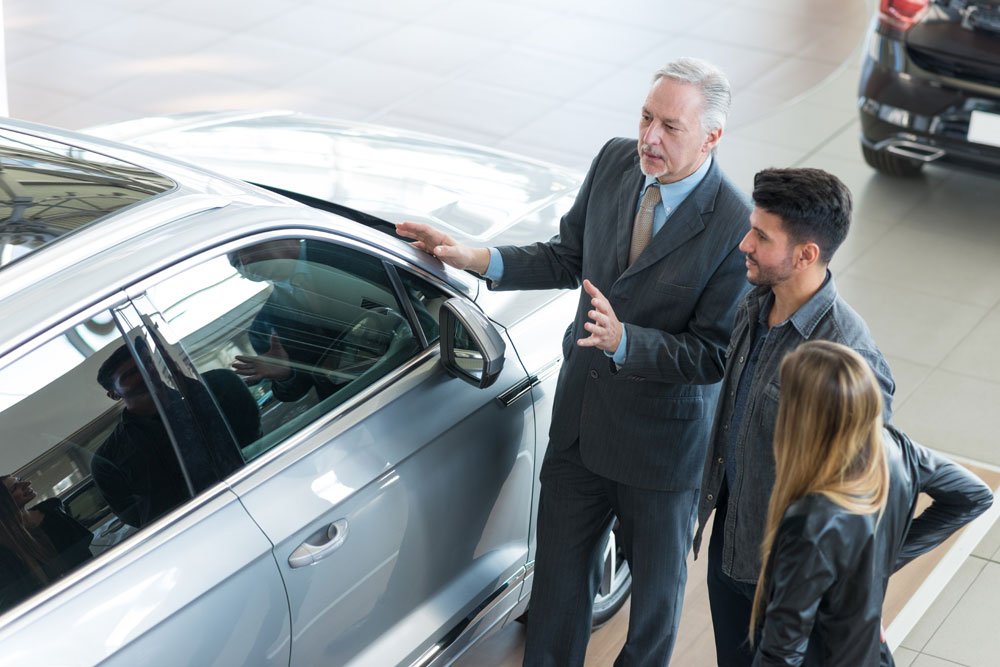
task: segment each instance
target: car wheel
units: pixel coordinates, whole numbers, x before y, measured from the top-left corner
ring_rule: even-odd
[[[863,144],[861,145],[863,156],[867,164],[881,173],[895,177],[913,177],[919,174],[923,165],[921,161],[907,158],[885,151],[876,150]]]
[[[632,576],[618,536],[619,523],[616,518],[609,524],[602,542],[601,576],[593,607],[592,628],[595,629],[608,622],[621,608],[630,595],[632,583]]]

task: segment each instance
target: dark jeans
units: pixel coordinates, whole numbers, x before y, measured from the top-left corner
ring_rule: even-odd
[[[748,633],[756,585],[735,580],[722,573],[723,536],[727,512],[728,490],[724,479],[717,503],[708,552],[708,572],[707,579],[717,658],[718,667],[751,667],[754,654],[748,639]]]
[[[592,607],[598,581],[599,540],[613,513],[621,523],[619,534],[631,569],[633,583],[627,640],[615,662],[616,667],[664,667],[668,665],[675,641],[687,576],[686,557],[691,546],[697,494],[694,490],[673,492],[641,489],[612,481],[588,470],[580,459],[579,448],[575,445],[566,450],[549,452],[542,466],[535,571],[527,629],[524,665],[530,667],[571,667],[583,665],[590,634]]]

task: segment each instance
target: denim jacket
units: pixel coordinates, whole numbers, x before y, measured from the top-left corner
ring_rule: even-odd
[[[825,340],[844,344],[859,353],[871,366],[883,392],[885,422],[889,422],[894,382],[888,364],[874,342],[865,322],[838,294],[829,271],[824,285],[787,320],[771,329],[761,350],[749,389],[748,400],[741,423],[730,425],[740,378],[752,349],[758,321],[771,307],[773,296],[769,287],[757,287],[750,291],[737,310],[734,328],[727,352],[725,374],[712,432],[700,493],[698,515],[699,523],[694,542],[694,552],[697,557],[705,524],[716,505],[726,471],[725,458],[728,451],[736,456],[736,479],[727,479],[728,499],[725,526],[714,526],[713,530],[724,529],[722,572],[736,581],[755,583],[761,566],[760,548],[775,474],[775,466],[772,446],[778,408],[780,363],[786,354],[808,340]]]

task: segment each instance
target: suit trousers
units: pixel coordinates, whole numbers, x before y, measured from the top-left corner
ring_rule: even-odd
[[[633,578],[629,624],[626,642],[614,664],[618,667],[667,666],[674,646],[687,576],[686,560],[692,541],[697,497],[697,490],[669,491],[648,490],[622,484],[593,473],[581,461],[578,442],[560,452],[550,448],[542,465],[534,580],[528,617],[524,665],[528,667],[570,667],[583,664],[590,635],[593,601],[599,581],[600,538],[612,515],[620,520],[620,537]]]

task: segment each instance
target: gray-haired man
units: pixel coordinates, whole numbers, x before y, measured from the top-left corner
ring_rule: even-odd
[[[738,244],[746,230],[750,204],[725,177],[711,154],[721,137],[730,99],[728,80],[713,66],[693,59],[679,59],[659,70],[642,107],[638,140],[611,139],[595,159],[572,208],[563,216],[558,237],[524,247],[469,248],[426,226],[403,222],[398,231],[452,266],[471,269],[489,278],[493,289],[584,288],[574,320],[567,331],[546,456],[542,466],[534,583],[528,622],[525,665],[582,666],[590,632],[592,606],[597,584],[600,536],[615,515],[634,580],[628,636],[616,665],[667,665],[673,648],[686,579],[686,558],[691,542],[698,483],[735,308],[746,287]]]

